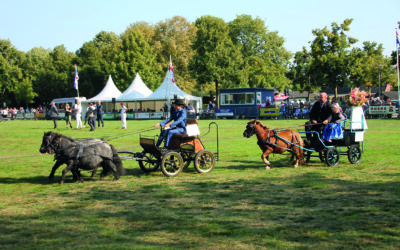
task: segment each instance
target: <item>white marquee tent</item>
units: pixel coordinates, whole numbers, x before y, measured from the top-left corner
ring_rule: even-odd
[[[126,89],[122,95],[117,98],[117,101],[135,101],[140,98],[144,98],[147,97],[153,93],[145,84],[142,80],[139,74],[140,73],[137,73],[133,81],[127,90]]]
[[[155,107],[153,108],[157,110],[161,108],[165,102],[169,104],[171,100],[174,100],[175,95],[179,99],[184,99],[186,104],[191,103],[196,110],[201,110],[202,101],[201,97],[197,97],[186,93],[179,88],[173,81],[173,71],[168,70],[165,77],[163,82],[159,88],[153,93],[147,97],[139,100],[143,102],[149,102],[153,101]]]
[[[109,75],[109,77],[105,86],[101,92],[97,95],[96,96],[89,99],[86,101],[99,101],[97,100],[104,101],[112,101],[112,98],[119,98],[122,94],[115,85],[111,77],[111,75]]]
[[[96,102],[101,101],[103,104],[103,110],[106,112],[111,112],[114,108],[115,110],[115,104],[111,103],[113,98],[117,99],[122,94],[115,85],[112,79],[111,75],[109,75],[107,82],[105,86],[99,94],[85,101],[82,101],[82,117],[86,117],[85,116],[87,105],[90,102],[98,103]]]

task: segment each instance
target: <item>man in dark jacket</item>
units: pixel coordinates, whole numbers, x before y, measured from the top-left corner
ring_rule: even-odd
[[[167,136],[166,142],[165,143],[165,147],[168,147],[170,140],[174,134],[185,134],[186,132],[186,122],[187,118],[186,111],[184,108],[185,104],[183,100],[178,99],[173,103],[175,107],[175,111],[174,112],[170,117],[163,121],[154,125],[154,127],[165,126],[158,139],[156,146],[159,147],[164,137]],[[172,119],[174,122],[171,123]]]
[[[57,118],[59,114],[58,109],[57,111],[57,107],[56,107],[54,102],[51,103],[50,117],[52,118],[54,125],[54,129],[57,129]]]
[[[103,107],[100,100],[99,99],[98,104],[96,109],[97,113],[97,116],[98,126],[100,129],[100,121],[102,125],[102,128],[104,128],[103,113]]]
[[[310,121],[308,124],[306,123],[306,130],[310,130],[317,131],[322,136],[322,132],[327,124],[332,120],[332,107],[328,100],[328,98],[327,93],[323,92],[322,92],[318,101],[314,103],[314,104],[311,109],[310,114]],[[309,129],[307,129],[308,126]],[[311,129],[310,127],[311,124]]]

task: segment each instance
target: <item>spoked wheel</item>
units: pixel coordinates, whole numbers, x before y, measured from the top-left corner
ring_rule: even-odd
[[[362,154],[360,147],[357,145],[351,145],[348,151],[348,159],[351,164],[356,164],[360,162]]]
[[[325,163],[326,163],[328,167],[333,167],[338,165],[340,159],[340,155],[338,150],[334,147],[330,148],[329,147],[325,153]]]
[[[212,171],[215,166],[215,158],[212,152],[208,150],[201,150],[195,157],[194,162],[194,166],[197,172],[200,173],[208,173]]]
[[[183,168],[183,160],[179,153],[172,151],[171,151],[164,154],[162,159],[161,162],[161,169],[164,175],[169,177],[173,177],[179,175]]]
[[[147,173],[156,171],[159,167],[160,165],[159,161],[154,155],[150,154],[145,154],[143,158],[143,160],[138,160],[139,166],[141,169],[143,171]]]
[[[190,153],[186,152],[181,152],[181,156],[184,162],[184,164],[183,169],[184,169],[188,168],[191,163],[192,159],[190,155]]]

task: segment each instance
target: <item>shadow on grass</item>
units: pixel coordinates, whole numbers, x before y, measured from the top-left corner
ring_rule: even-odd
[[[252,180],[238,179],[233,181],[204,179],[200,178],[184,181],[169,178],[161,179],[159,183],[139,186],[132,190],[121,190],[104,186],[93,187],[89,190],[68,193],[64,193],[64,198],[69,201],[61,207],[47,209],[36,215],[1,216],[0,240],[7,249],[17,243],[22,248],[31,246],[33,238],[36,245],[59,246],[68,243],[68,247],[85,247],[102,246],[123,248],[128,246],[156,248],[160,247],[183,248],[192,247],[213,248],[261,248],[303,247],[310,248],[400,248],[400,220],[398,216],[400,204],[399,194],[400,182],[370,183],[327,178],[317,173],[307,173],[288,178],[276,178],[260,177]],[[130,174],[140,174],[135,170],[130,170]],[[93,234],[97,235],[93,241],[89,240]]]
[[[236,160],[233,162],[225,161],[229,163],[228,164],[225,168],[230,169],[251,169],[255,168],[257,169],[261,168],[265,168],[266,164],[260,159],[258,160]],[[290,163],[290,162],[289,158],[278,158],[280,159],[276,159],[270,160],[271,164],[271,168],[293,168],[293,167]],[[305,164],[304,164],[300,166],[305,166]]]

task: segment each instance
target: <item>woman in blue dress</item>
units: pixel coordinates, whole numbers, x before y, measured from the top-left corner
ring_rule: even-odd
[[[331,122],[325,128],[323,132],[322,139],[320,140],[324,141],[327,140],[328,142],[332,142],[332,139],[343,139],[342,122],[346,119],[343,114],[339,104],[338,103],[334,103],[333,102],[332,107],[333,114]]]

